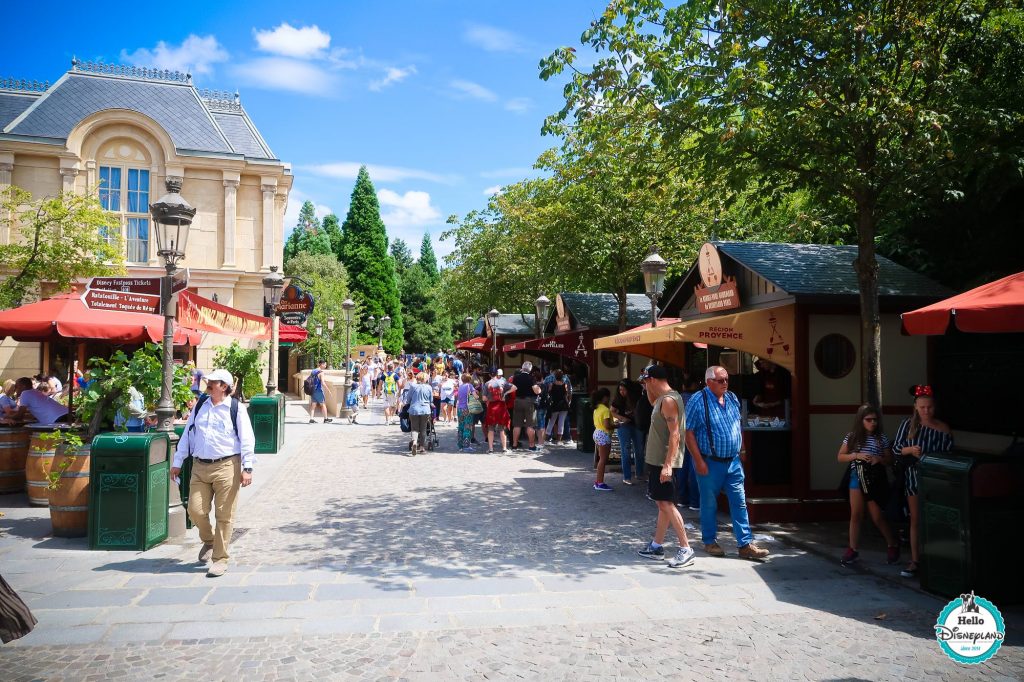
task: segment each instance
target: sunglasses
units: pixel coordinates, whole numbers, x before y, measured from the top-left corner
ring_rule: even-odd
[[[726,378],[715,378],[710,380],[711,381],[715,382],[721,385],[728,384],[730,379]]]
[[[871,422],[877,422],[879,418],[875,417],[866,417],[865,416],[864,421]]]

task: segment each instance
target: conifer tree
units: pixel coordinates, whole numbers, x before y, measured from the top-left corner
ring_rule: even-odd
[[[414,264],[412,253],[407,243],[400,238],[396,238],[392,243],[390,249],[390,254],[393,260],[396,273],[400,279]]]
[[[425,234],[421,243],[420,256],[418,262],[419,266],[423,269],[424,274],[428,279],[432,287],[440,283],[440,276],[436,256],[433,250],[429,232]]]
[[[391,327],[384,336],[384,346],[390,353],[398,352],[402,347],[404,333],[400,303],[393,262],[388,253],[388,242],[385,225],[381,219],[378,198],[365,166],[359,172],[351,197],[349,210],[342,228],[342,260],[349,275],[351,291],[361,304],[364,316],[372,315],[379,320],[386,314],[391,317]],[[369,340],[373,331],[364,327],[364,339]]]
[[[311,241],[307,233],[311,231],[319,233],[320,222],[315,213],[315,205],[308,200],[302,204],[296,225],[286,241],[284,247],[284,257],[283,262],[287,262],[296,256],[299,252],[304,250],[316,253],[323,253],[323,241],[315,237]],[[328,249],[327,253],[330,253],[328,240]]]
[[[324,217],[322,224],[323,231],[327,236],[330,242],[331,250],[339,261],[341,260],[341,246],[342,236],[339,217],[333,213]]]

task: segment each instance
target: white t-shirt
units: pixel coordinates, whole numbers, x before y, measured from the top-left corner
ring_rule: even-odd
[[[29,389],[22,392],[19,398],[19,405],[27,408],[40,424],[51,424],[68,413],[68,408],[46,395],[34,389]]]
[[[455,382],[449,378],[441,382],[440,387],[440,396],[441,400],[446,400],[452,397],[456,387]]]

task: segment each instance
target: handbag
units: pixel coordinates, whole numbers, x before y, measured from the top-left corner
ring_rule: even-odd
[[[470,414],[476,415],[481,414],[484,410],[483,404],[474,393],[467,398],[467,408]]]

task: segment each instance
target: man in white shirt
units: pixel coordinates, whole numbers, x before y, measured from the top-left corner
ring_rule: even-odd
[[[176,479],[187,456],[192,455],[194,460],[190,482],[188,509],[189,516],[198,529],[203,544],[198,557],[202,563],[213,559],[206,576],[219,577],[226,572],[229,557],[228,550],[239,488],[251,485],[254,462],[254,433],[245,407],[239,404],[233,409],[234,398],[230,396],[234,377],[226,370],[218,369],[207,375],[207,399],[201,401],[190,414],[175,453],[170,475]],[[216,512],[216,529],[212,526],[209,517],[212,506]]]
[[[15,390],[18,400],[18,409],[13,416],[17,418],[29,413],[41,424],[50,424],[68,421],[68,408],[61,404],[45,393],[33,388],[31,377],[22,377],[17,380]]]

